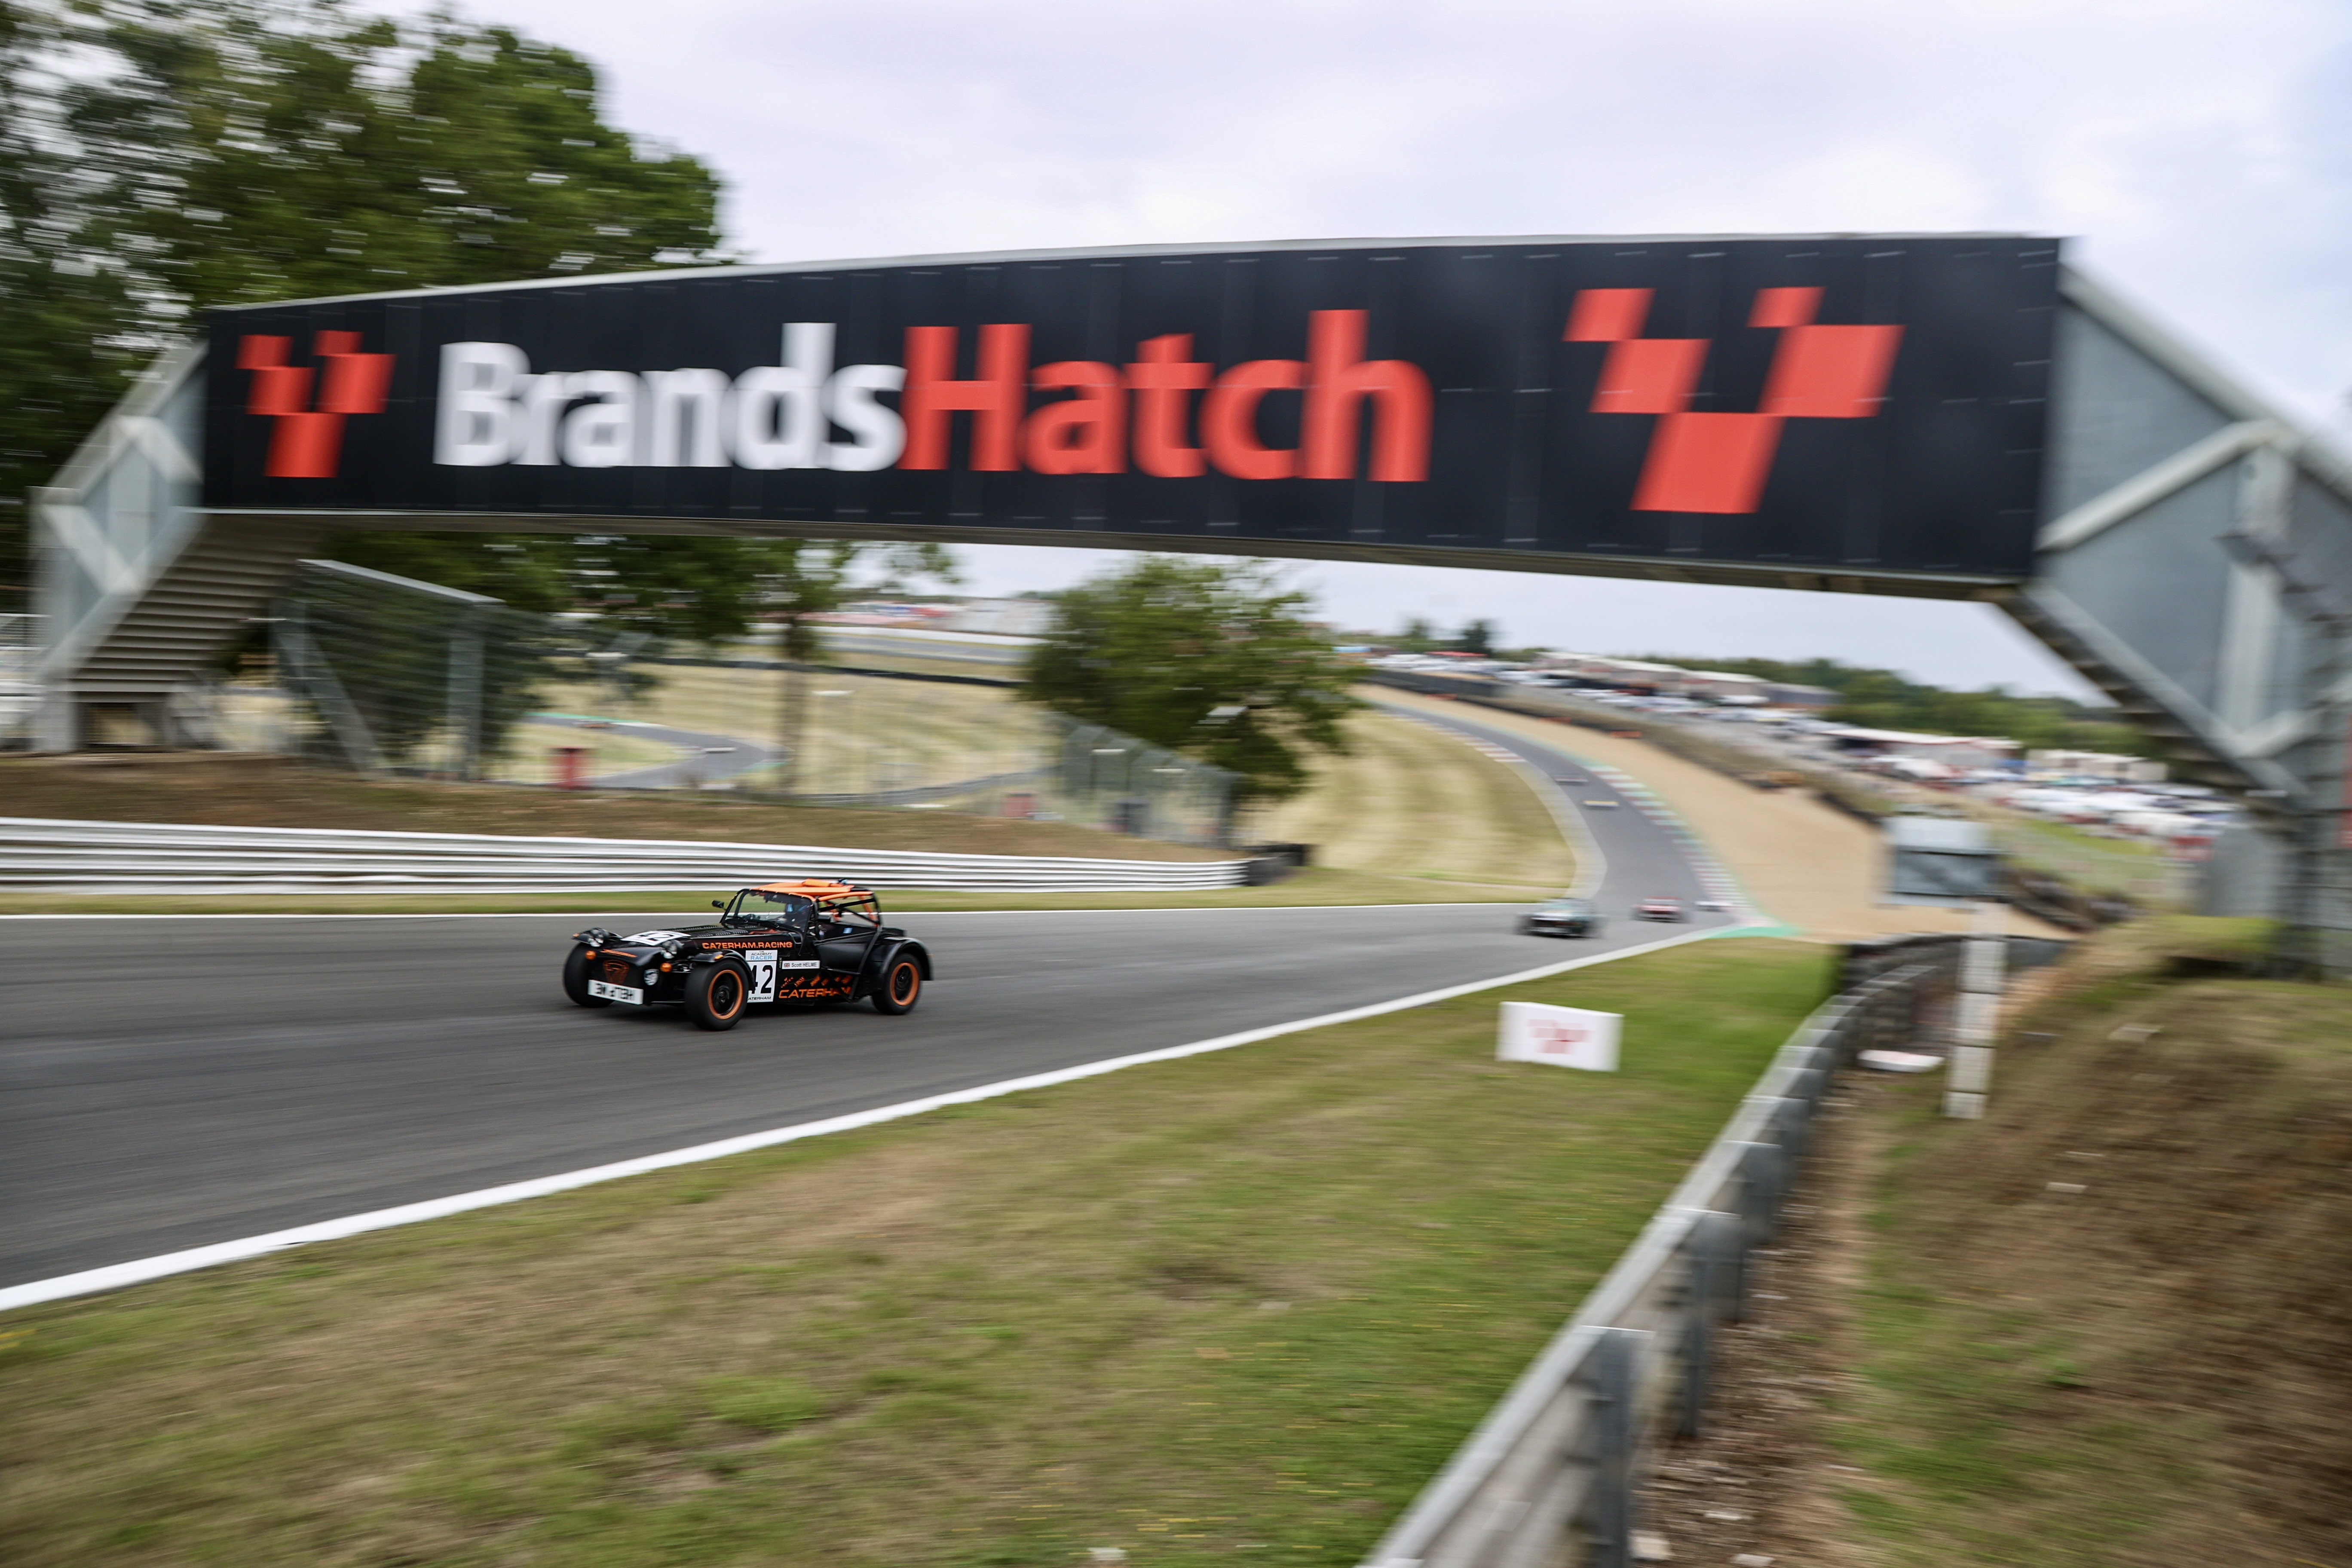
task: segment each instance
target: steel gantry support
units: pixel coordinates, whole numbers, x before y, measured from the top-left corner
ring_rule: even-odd
[[[35,740],[42,751],[73,751],[87,740],[87,712],[92,707],[119,706],[139,714],[154,739],[166,743],[202,743],[191,705],[180,700],[215,682],[220,653],[264,607],[303,555],[313,552],[324,531],[311,522],[208,514],[199,505],[204,410],[203,349],[188,344],[165,353],[139,380],[48,486],[32,493],[37,602],[46,644],[33,669],[41,702]]]
[[[2032,577],[2000,600],[2013,616],[2086,675],[2166,746],[2191,776],[2243,793],[2256,809],[2258,832],[2223,840],[2210,912],[2279,914],[2284,922],[2281,961],[2291,971],[2352,966],[2352,906],[2345,889],[2346,747],[2352,699],[2345,638],[2352,622],[2352,462],[2095,282],[2069,271],[2062,285],[2042,530]]]

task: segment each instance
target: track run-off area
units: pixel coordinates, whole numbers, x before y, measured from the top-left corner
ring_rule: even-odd
[[[675,910],[637,914],[389,917],[31,916],[5,920],[12,960],[0,1059],[0,1192],[6,1194],[0,1289],[901,1104],[1367,1007],[1738,923],[1738,910],[1697,910],[1725,890],[1662,821],[1585,765],[1531,739],[1445,716],[1433,721],[1522,763],[1582,825],[1607,929],[1596,941],[1565,942],[1517,935],[1517,907],[1491,904],[1086,911],[929,912],[896,917],[932,948],[940,975],[912,1016],[887,1019],[865,1008],[757,1012],[730,1034],[698,1033],[675,1008],[582,1012],[562,998],[555,973],[572,932],[595,922],[627,931],[687,918]],[[1683,927],[1632,922],[1630,905],[1655,894],[1681,899],[1694,918]]]

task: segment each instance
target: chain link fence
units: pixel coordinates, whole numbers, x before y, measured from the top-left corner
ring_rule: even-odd
[[[840,808],[939,810],[1076,824],[1176,842],[1218,846],[1230,835],[1239,776],[1168,749],[1014,700],[1009,689],[928,680],[910,674],[793,668],[758,658],[682,662],[641,636],[621,636],[590,619],[528,615],[487,598],[333,562],[305,562],[271,620],[274,683],[247,682],[224,691],[215,705],[224,742],[367,773],[592,788],[731,790]]]
[[[502,752],[511,732],[555,683],[595,672],[609,638],[565,621],[512,610],[495,599],[332,562],[303,562],[272,623],[272,640],[279,688],[293,702],[278,749],[369,773],[478,779]]]

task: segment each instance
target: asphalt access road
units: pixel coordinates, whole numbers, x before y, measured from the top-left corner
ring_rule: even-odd
[[[1514,731],[1445,714],[1443,718],[1413,709],[1391,708],[1399,716],[1434,725],[1511,753],[1549,780],[1577,809],[1606,863],[1604,878],[1593,895],[1613,935],[1622,935],[1633,905],[1648,897],[1677,898],[1695,922],[1704,925],[1727,924],[1738,917],[1730,912],[1699,910],[1698,903],[1718,899],[1727,889],[1708,889],[1680,847],[1629,798],[1573,756]],[[1658,925],[1644,928],[1654,935]]]
[[[0,921],[9,957],[0,1018],[0,1286],[596,1164],[1326,1013],[1654,940],[1674,930],[1614,919],[1597,942],[1519,937],[1512,906],[1478,905],[1097,912],[916,913],[898,918],[932,947],[940,974],[912,1016],[887,1019],[865,1007],[755,1014],[728,1034],[695,1031],[676,1008],[578,1010],[561,997],[557,969],[571,933],[592,922],[627,931],[679,921],[672,915],[301,919],[188,917]],[[1611,865],[1601,900],[1613,918],[1633,897],[1696,889],[1664,835],[1628,806],[1586,810]],[[1573,800],[1614,798],[1601,785],[1564,785]]]
[[[783,753],[774,747],[729,735],[688,731],[641,721],[610,721],[569,715],[534,714],[536,722],[592,731],[615,729],[627,731],[632,736],[674,746],[686,754],[674,761],[599,776],[592,781],[594,787],[635,789],[695,787],[752,771]]]

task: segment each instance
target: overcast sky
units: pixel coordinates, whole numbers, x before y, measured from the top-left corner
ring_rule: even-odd
[[[755,260],[856,258],[992,248],[1300,237],[2012,229],[2070,237],[2074,258],[2307,418],[2344,431],[2352,363],[2352,3],[2343,0],[1623,0],[1617,4],[1374,0],[471,0],[470,12],[581,51],[604,69],[610,119],[707,159],[729,182],[729,230]],[[1499,620],[1511,640],[1601,649],[1831,656],[1893,666],[1940,682],[2079,690],[2062,667],[1983,607],[1509,574],[1314,564],[1298,569],[1339,620],[1391,626],[1408,615]],[[1054,586],[1104,559],[1084,551],[962,550],[982,587]]]

